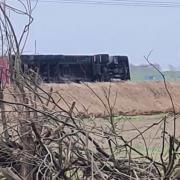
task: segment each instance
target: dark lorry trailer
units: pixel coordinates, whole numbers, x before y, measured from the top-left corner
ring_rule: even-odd
[[[50,83],[55,83],[76,82],[93,82],[97,81],[102,82],[110,81],[114,79],[119,80],[130,80],[130,75],[128,57],[126,56],[110,56],[107,54],[92,55],[94,56],[86,55],[21,55],[22,62],[22,66],[23,70],[27,72],[30,68],[39,74],[43,82]]]

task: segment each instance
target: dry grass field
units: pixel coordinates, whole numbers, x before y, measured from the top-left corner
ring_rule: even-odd
[[[68,110],[74,101],[75,105],[74,111],[75,115],[80,115],[86,119],[87,117],[87,124],[91,123],[90,118],[93,123],[96,117],[96,122],[95,126],[99,128],[105,128],[108,121],[108,113],[105,105],[108,104],[106,96],[107,94],[110,101],[110,105],[113,109],[114,120],[116,121],[117,125],[125,137],[130,138],[135,136],[139,133],[137,130],[143,131],[146,128],[154,123],[157,123],[159,120],[172,111],[172,107],[170,99],[162,82],[145,82],[141,83],[131,82],[115,82],[111,83],[99,83],[77,84],[74,83],[70,84],[43,84],[41,88],[49,92],[52,87],[52,91],[51,94],[56,101],[59,106],[63,108]],[[168,83],[168,88],[171,93],[177,114],[180,112],[180,83]],[[159,131],[161,123],[157,126],[156,126],[146,133],[145,134],[145,139],[153,139],[156,145],[156,139],[160,136]],[[10,102],[13,99],[9,92],[10,86],[5,92],[5,99]],[[171,118],[167,118],[169,123],[168,127],[171,133],[172,126]],[[180,127],[180,120],[177,118],[177,131]],[[48,96],[42,93],[41,96]],[[47,105],[51,108],[51,103]],[[7,109],[11,110],[9,105]],[[178,136],[180,136],[180,132],[178,132]],[[156,138],[152,138],[155,136],[156,134]],[[11,113],[9,115],[11,118]],[[131,132],[131,135],[128,133]]]
[[[117,127],[122,136],[129,140],[137,136],[138,136],[134,144],[135,147],[146,152],[147,147],[151,153],[156,152],[161,148],[161,137],[163,129],[163,124],[162,122],[154,126],[148,130],[141,136],[138,134],[154,124],[158,123],[165,116],[167,116],[167,129],[169,133],[173,134],[173,128],[172,117],[168,117],[168,113],[172,111],[172,105],[163,83],[161,82],[144,82],[140,83],[132,82],[115,82],[113,83],[107,83],[71,84],[49,84],[43,85],[43,89],[49,90],[52,86],[54,92],[58,92],[62,96],[62,100],[59,101],[59,104],[63,107],[68,109],[68,103],[70,107],[73,101],[76,103],[76,107],[75,112],[78,114],[84,115],[88,117],[85,122],[85,126],[94,128],[95,129],[104,129],[109,126],[108,115],[107,111],[103,103],[108,104],[106,97],[106,95],[109,95],[110,102],[111,106],[114,106],[113,111],[115,115],[114,119]],[[180,112],[180,83],[168,83],[168,88],[171,93],[177,114]],[[177,132],[177,137],[180,137],[180,131],[177,130],[180,128],[180,118],[178,117],[176,126]],[[99,143],[103,146],[103,141]],[[145,138],[146,144],[143,143]],[[53,95],[55,98],[56,94]],[[96,118],[94,122],[94,118]]]
[[[139,148],[141,151],[146,152],[146,147],[150,153],[157,153],[161,147],[162,143],[160,142],[163,129],[163,123],[159,123],[148,130],[141,136],[138,134],[154,124],[158,123],[163,117],[167,115],[167,131],[172,134],[173,132],[173,123],[172,117],[168,117],[168,113],[172,111],[172,105],[163,83],[161,82],[144,82],[140,83],[132,82],[116,82],[112,83],[101,83],[79,84],[47,84],[42,87],[47,90],[51,87],[53,87],[54,92],[58,91],[62,96],[66,102],[70,105],[74,102],[76,102],[77,113],[84,114],[84,115],[92,118],[97,117],[101,117],[95,120],[92,120],[92,129],[100,128],[103,129],[109,126],[108,118],[101,118],[108,116],[107,111],[103,104],[101,100],[107,104],[106,97],[108,93],[111,105],[112,106],[114,105],[113,113],[117,116],[114,119],[121,135],[129,140],[137,136],[139,137],[134,141],[134,147]],[[180,112],[180,83],[168,83],[168,88],[171,93],[177,114]],[[180,131],[178,130],[180,127],[180,119],[178,117],[176,127],[177,137],[180,137]],[[67,108],[67,104],[65,104],[62,99],[60,102],[63,107]],[[89,126],[91,123],[88,117],[85,126]],[[103,146],[103,141],[99,143]]]
[[[115,82],[113,83],[100,83],[78,84],[49,84],[43,85],[43,89],[49,90],[51,86],[54,92],[58,92],[64,99],[68,104],[72,104],[72,102],[76,102],[76,107],[79,113],[88,115],[88,114],[96,116],[103,116],[107,114],[105,107],[100,99],[102,99],[105,104],[107,104],[107,99],[104,97],[108,94],[110,101],[112,107],[114,105],[113,113],[117,115],[140,115],[160,113],[164,113],[172,111],[172,107],[170,99],[168,95],[164,86],[163,82],[144,82],[140,83],[132,82]],[[171,93],[175,106],[177,112],[180,112],[180,83],[168,83],[168,88]],[[62,99],[59,103],[66,108],[67,104],[66,105]]]

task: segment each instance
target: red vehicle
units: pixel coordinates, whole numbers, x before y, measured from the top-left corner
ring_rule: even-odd
[[[8,58],[4,57],[0,57],[0,81],[1,87],[3,84],[3,86],[10,83],[9,76],[9,67]]]

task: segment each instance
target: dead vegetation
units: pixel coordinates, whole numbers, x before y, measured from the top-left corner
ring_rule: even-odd
[[[130,81],[124,82],[111,82],[111,92],[110,101],[114,101],[114,97],[117,96],[116,102],[114,107],[114,111],[115,115],[142,115],[172,112],[172,106],[168,95],[164,86],[164,82],[143,82],[139,83]],[[78,114],[83,114],[87,116],[93,116],[100,117],[107,116],[107,112],[101,102],[87,86],[88,85],[83,83],[79,84],[72,83],[70,84],[43,84],[42,87],[43,89],[48,91],[52,86],[54,91],[61,94],[67,103],[70,103],[75,100],[78,111],[74,110]],[[168,82],[168,86],[172,96],[175,104],[175,108],[177,112],[180,112],[180,85],[178,82],[174,83]],[[90,83],[88,84],[96,93],[101,99],[105,100],[103,89],[107,91],[109,87],[109,83],[100,83]],[[65,103],[61,102],[61,106],[65,108],[67,107]],[[55,98],[59,98],[54,92],[52,95]]]
[[[30,0],[25,1],[18,1],[23,9],[16,9],[5,3],[0,3],[0,13],[2,38],[6,43],[6,48],[9,58],[10,67],[11,89],[9,89],[9,94],[12,98],[4,99],[4,83],[1,87],[1,107],[2,131],[0,139],[0,165],[5,178],[18,180],[23,179],[35,179],[39,180],[44,179],[60,179],[64,180],[73,179],[105,179],[118,179],[162,179],[166,180],[171,179],[175,179],[176,171],[179,167],[179,153],[180,143],[177,136],[177,132],[176,123],[178,116],[175,111],[173,100],[165,80],[164,82],[166,93],[168,94],[172,107],[172,114],[166,115],[159,120],[142,129],[135,126],[129,130],[129,138],[125,137],[122,132],[114,115],[114,108],[118,98],[117,93],[112,94],[112,83],[106,89],[102,88],[103,98],[99,96],[95,90],[87,84],[83,84],[100,102],[106,111],[107,117],[104,121],[104,126],[97,126],[98,119],[92,116],[87,119],[83,116],[77,116],[77,112],[76,101],[67,102],[61,94],[52,88],[45,90],[37,83],[38,73],[31,71],[31,75],[27,72],[22,72],[20,56],[24,47],[32,19],[31,15],[33,7]],[[13,12],[26,16],[28,20],[19,39],[17,37],[10,19],[6,14],[7,9]],[[157,132],[161,134],[160,141],[159,152],[152,154],[147,144],[146,133],[156,127],[160,129]],[[172,134],[168,128],[168,120],[171,116]],[[131,131],[136,131],[137,133],[131,137]],[[137,148],[137,143],[142,144],[141,148]],[[63,108],[62,104],[66,104],[67,108]],[[11,58],[14,53],[15,59]]]

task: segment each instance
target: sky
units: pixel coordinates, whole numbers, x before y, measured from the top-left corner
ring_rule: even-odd
[[[37,43],[37,54],[91,54],[106,53],[112,55],[127,55],[131,64],[147,64],[144,58],[153,48],[153,52],[150,58],[152,62],[160,64],[165,70],[170,64],[176,67],[180,67],[180,8],[172,8],[132,7],[118,6],[70,4],[50,3],[44,3],[40,2],[33,13],[34,21],[31,27],[28,41],[25,49],[25,53],[32,54],[35,52],[35,40]],[[16,18],[15,21],[18,25],[22,23],[21,19]]]

